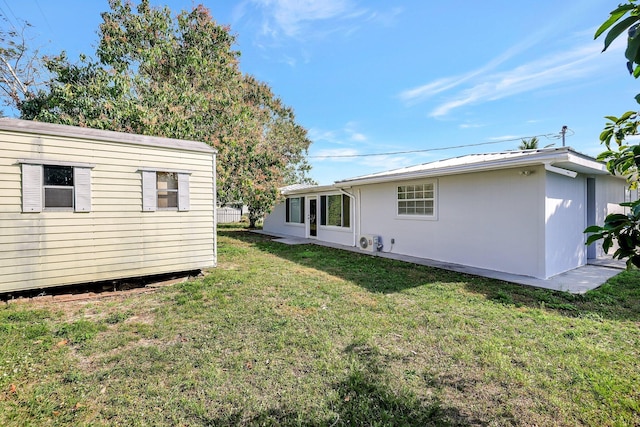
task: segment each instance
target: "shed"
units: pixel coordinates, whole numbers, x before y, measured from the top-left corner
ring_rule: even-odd
[[[6,292],[203,269],[216,266],[215,181],[216,151],[205,143],[139,135],[14,119],[2,118],[0,124],[0,292]]]
[[[337,244],[358,247],[364,252],[374,253],[381,251],[542,279],[546,279],[586,264],[588,260],[605,256],[600,243],[585,247],[586,236],[583,232],[588,225],[602,224],[607,214],[622,210],[618,203],[630,200],[625,180],[610,174],[603,163],[567,147],[468,155],[409,167],[341,180],[329,185],[312,187],[298,186],[283,188],[285,199],[265,219],[263,229],[276,234],[314,239]]]

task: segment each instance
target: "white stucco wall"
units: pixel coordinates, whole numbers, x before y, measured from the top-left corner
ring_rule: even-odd
[[[305,224],[286,223],[286,207],[284,201],[278,204],[273,208],[272,212],[265,216],[263,223],[263,230],[271,233],[304,238],[305,236]]]
[[[532,173],[528,175],[521,175],[522,168],[442,177],[437,179],[437,219],[402,218],[396,215],[396,188],[403,182],[361,186],[357,190],[360,195],[361,224],[360,233],[375,234],[382,236],[385,251],[536,277],[544,276],[544,230],[544,171],[542,167],[528,168]],[[405,183],[430,181],[427,179]],[[391,246],[390,241],[393,237],[395,244]]]
[[[587,176],[580,173],[574,178],[547,171],[541,165],[403,181],[355,186],[345,189],[356,197],[351,206],[351,224],[349,228],[318,226],[317,240],[353,246],[361,234],[381,235],[384,251],[545,279],[586,264],[587,258],[586,237],[583,232],[587,225],[587,178],[595,180],[594,218],[597,224],[602,224],[607,214],[622,210],[617,204],[624,201],[626,187],[623,180],[603,175]],[[436,183],[436,215],[432,218],[397,216],[397,186],[428,182]],[[286,224],[284,203],[277,206],[264,222],[264,230],[292,236],[309,237],[308,224]],[[321,195],[327,192],[305,193],[305,211],[309,213],[309,197],[317,197],[319,209]],[[597,243],[597,256],[604,256],[601,243]]]
[[[607,215],[614,213],[626,213],[625,208],[619,206],[619,202],[630,201],[626,190],[627,188],[626,181],[616,177],[610,176],[600,176],[596,181],[596,224],[602,225]],[[609,254],[606,254],[602,248],[602,241],[596,242],[596,256],[601,257],[611,256],[616,248],[615,246],[609,250]]]
[[[305,224],[286,223],[286,206],[284,201],[276,205],[272,212],[265,217],[263,224],[263,230],[266,232],[304,238],[310,238],[332,243],[350,246],[354,246],[354,225],[355,219],[354,202],[350,202],[350,213],[351,223],[350,227],[344,227],[326,226],[320,225],[320,195],[341,194],[334,192],[330,193],[325,192],[314,194],[297,194],[293,197],[305,197]],[[316,237],[310,236],[308,220],[310,209],[309,201],[313,196],[317,201],[318,216],[317,233]]]
[[[544,279],[586,264],[587,258],[586,236],[583,232],[586,227],[586,177],[580,174],[573,178],[546,171],[545,223],[545,242],[546,262]]]

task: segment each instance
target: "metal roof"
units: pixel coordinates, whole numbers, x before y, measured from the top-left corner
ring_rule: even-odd
[[[481,154],[473,154],[416,165],[398,169],[345,179],[335,182],[335,186],[342,187],[357,184],[364,184],[434,176],[440,176],[516,167],[539,165],[546,165],[551,167],[563,169],[570,173],[574,172],[594,174],[608,174],[605,164],[589,156],[579,153],[568,147],[552,148],[525,150],[518,150]]]

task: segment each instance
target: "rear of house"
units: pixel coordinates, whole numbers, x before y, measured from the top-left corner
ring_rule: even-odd
[[[0,292],[5,292],[209,268],[216,266],[215,201],[215,150],[201,142],[168,139],[11,119],[0,119]]]
[[[363,251],[383,251],[526,276],[545,279],[586,264],[588,259],[604,255],[600,244],[585,247],[586,236],[582,231],[590,224],[601,224],[607,214],[619,209],[618,203],[625,201],[625,181],[609,174],[602,163],[564,147],[556,149],[517,151],[465,156],[366,176],[347,179],[322,187],[291,187],[284,190],[288,201],[279,206],[265,219],[264,230],[280,234],[311,238],[344,245],[361,247]],[[296,211],[298,205],[304,208],[301,216]],[[311,220],[318,216],[317,225]]]

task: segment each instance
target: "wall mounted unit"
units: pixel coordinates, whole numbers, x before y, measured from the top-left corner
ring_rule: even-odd
[[[360,236],[358,243],[359,249],[369,252],[378,252],[381,248],[381,241],[379,236],[375,235],[364,234]]]

